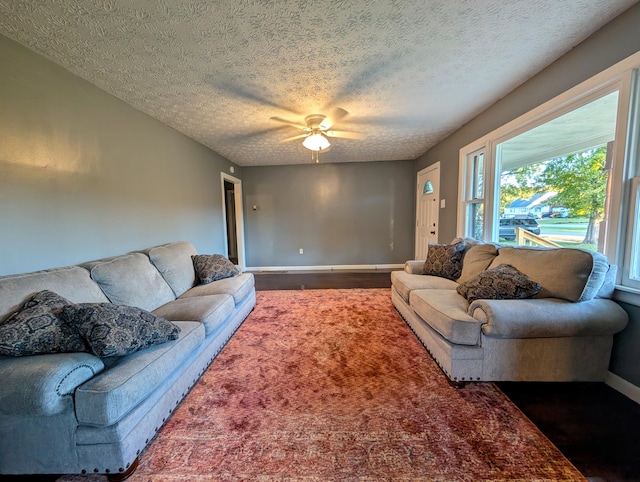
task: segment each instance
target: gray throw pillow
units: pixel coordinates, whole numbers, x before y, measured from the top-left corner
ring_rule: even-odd
[[[532,280],[526,275],[512,266],[507,264],[502,264],[496,267],[485,270],[473,278],[458,285],[457,292],[471,302],[478,299],[524,299],[534,296],[540,292],[542,288],[540,284]]]
[[[429,243],[427,257],[423,267],[422,274],[443,277],[455,281],[460,277],[462,270],[462,261],[464,256],[465,244],[464,240],[456,243],[446,245],[440,244]]]
[[[180,331],[179,327],[163,318],[137,307],[128,306],[109,303],[86,303],[63,307],[61,317],[77,330],[86,343],[90,352],[101,358],[127,355],[148,347],[164,343],[178,338]]]
[[[202,284],[206,284],[221,279],[229,278],[238,275],[239,272],[233,263],[228,259],[222,255],[218,254],[212,255],[193,255],[191,256],[197,276]]]
[[[8,317],[0,326],[0,355],[17,357],[51,353],[80,352],[85,350],[85,345],[82,339],[74,329],[66,324],[59,316],[64,306],[71,305],[69,300],[49,290],[43,290],[34,295],[17,311]]]

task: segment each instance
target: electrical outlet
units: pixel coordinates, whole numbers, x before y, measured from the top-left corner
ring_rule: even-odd
[[[299,250],[299,254],[302,255],[304,254],[304,252],[303,248],[300,248]]]

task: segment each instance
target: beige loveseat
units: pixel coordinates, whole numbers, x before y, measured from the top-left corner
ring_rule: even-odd
[[[454,240],[449,246],[461,244],[461,271],[455,279],[422,274],[426,260],[406,261],[404,270],[391,272],[393,304],[447,376],[454,382],[479,381],[603,381],[607,373],[614,334],[622,330],[627,324],[627,313],[612,299],[616,270],[603,255],[579,249],[553,248],[510,247],[483,243],[466,238]],[[477,276],[494,272],[500,265],[510,265],[539,285],[540,292],[531,297],[520,299],[467,299],[458,292],[458,286],[485,283]]]

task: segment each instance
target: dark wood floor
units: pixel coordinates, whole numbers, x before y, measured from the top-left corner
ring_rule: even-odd
[[[497,385],[518,407],[561,451],[583,474],[593,481],[621,482],[625,481],[640,481],[640,405],[603,383],[542,383],[502,382]]]
[[[522,383],[502,382],[497,385],[516,405],[562,452],[592,482],[640,482],[640,406],[603,383]],[[254,272],[257,290],[272,290],[344,288],[390,288],[390,273],[386,271],[361,271],[357,272]],[[0,481],[30,481],[51,482],[55,477],[0,477]]]
[[[390,288],[390,270],[362,270],[360,271],[326,271],[304,272],[297,271],[275,272],[270,271],[260,272],[254,272],[256,290],[285,290],[343,288]]]
[[[604,383],[548,383],[502,382],[496,384],[516,405],[562,452],[586,477],[593,482],[640,482],[640,406]],[[254,273],[257,290],[347,288],[390,288],[390,273],[379,271],[362,271],[358,272],[312,272]]]

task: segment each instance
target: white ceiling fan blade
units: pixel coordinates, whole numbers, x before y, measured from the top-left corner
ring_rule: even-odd
[[[342,119],[349,114],[347,111],[341,108],[335,108],[330,116],[328,116],[324,119],[320,125],[320,129],[325,130],[329,129],[338,122]]]
[[[271,117],[270,119],[275,121],[284,123],[300,129],[308,131],[309,129],[307,126],[285,119],[278,117]]]
[[[345,138],[350,139],[363,140],[368,136],[364,133],[359,132],[343,131],[333,131],[327,131],[325,134],[329,137]]]
[[[299,135],[283,139],[278,142],[287,142],[295,140],[304,138],[308,136],[308,134],[301,134]]]

